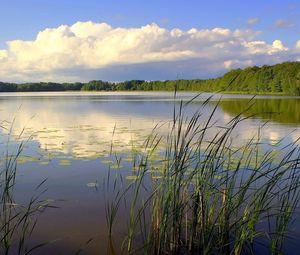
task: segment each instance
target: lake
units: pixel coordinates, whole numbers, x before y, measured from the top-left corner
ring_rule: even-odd
[[[17,184],[15,188],[15,200],[24,205],[36,192],[34,188],[45,179],[47,179],[43,186],[48,189],[41,196],[60,208],[49,208],[39,216],[38,224],[33,233],[30,243],[32,245],[51,240],[54,241],[43,248],[43,254],[74,254],[81,248],[83,254],[101,254],[106,252],[108,248],[107,228],[105,214],[106,199],[113,198],[110,194],[106,194],[104,188],[109,168],[112,174],[121,170],[125,183],[130,181],[133,174],[131,153],[143,149],[143,143],[155,127],[160,135],[166,135],[172,122],[174,109],[178,110],[181,101],[187,102],[198,94],[192,93],[178,93],[174,99],[174,93],[156,92],[120,92],[86,93],[77,92],[51,93],[0,93],[1,130],[0,137],[3,158],[7,150],[12,154],[20,143],[24,143],[24,148],[18,160]],[[232,118],[241,113],[245,118],[236,128],[232,136],[233,144],[238,145],[258,135],[266,149],[281,143],[282,147],[291,143],[300,145],[300,98],[292,97],[259,96],[255,97],[243,95],[216,95],[203,93],[186,106],[185,114],[189,115],[200,109],[203,114],[201,118],[204,122],[216,106],[214,121],[218,127],[224,127]],[[122,241],[124,229],[121,225],[115,236],[115,242],[119,245]],[[215,130],[211,130],[209,135],[213,137]],[[212,96],[207,104],[202,104]],[[161,156],[159,151],[157,157]]]

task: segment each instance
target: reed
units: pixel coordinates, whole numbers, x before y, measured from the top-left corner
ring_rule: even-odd
[[[26,204],[19,204],[14,197],[14,190],[16,185],[17,175],[17,167],[18,159],[22,153],[25,142],[20,142],[17,148],[11,149],[10,135],[12,132],[12,126],[8,131],[8,138],[6,144],[3,145],[5,151],[0,161],[0,253],[5,255],[14,254],[30,254],[34,252],[45,245],[50,242],[41,243],[36,245],[30,245],[29,242],[38,220],[39,215],[48,207],[54,207],[45,200],[41,199],[42,195],[47,191],[43,187],[46,180],[43,181],[36,186],[35,193]],[[23,132],[19,133],[21,137]]]
[[[168,135],[158,135],[155,129],[145,142],[144,152],[140,152],[133,165],[139,168],[135,170],[136,178],[126,186],[123,181],[121,187],[114,185],[116,197],[111,202],[107,202],[107,213],[109,236],[113,239],[113,226],[116,225],[118,210],[124,204],[127,211],[127,233],[124,239],[123,252],[130,254],[138,253],[151,254],[253,254],[262,249],[274,254],[279,254],[283,251],[285,242],[290,234],[290,224],[298,207],[299,197],[299,148],[294,142],[284,147],[281,142],[274,147],[269,146],[262,149],[264,143],[260,137],[260,129],[257,130],[257,134],[241,145],[236,145],[233,138],[233,134],[239,124],[249,118],[247,111],[253,102],[249,100],[249,107],[232,119],[224,127],[219,127],[214,116],[218,106],[217,103],[208,117],[203,118],[203,110],[209,102],[210,98],[202,104],[200,109],[191,115],[187,113],[189,105],[193,103],[193,99],[188,102],[181,102],[179,107],[174,106],[173,120],[169,123],[170,127]],[[151,156],[163,141],[165,145],[164,159],[160,161],[162,167],[155,173],[151,164]],[[114,182],[119,182],[122,178],[120,174]]]

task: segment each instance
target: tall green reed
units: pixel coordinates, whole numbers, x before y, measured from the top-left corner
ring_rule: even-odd
[[[123,249],[126,253],[161,254],[253,254],[261,247],[260,243],[267,247],[270,253],[277,254],[281,253],[284,247],[284,243],[289,235],[290,223],[298,206],[299,198],[299,148],[295,142],[285,146],[279,143],[276,147],[264,147],[259,127],[255,136],[238,146],[234,141],[234,133],[240,123],[253,116],[247,116],[247,109],[230,120],[225,126],[219,127],[215,115],[218,108],[218,102],[208,116],[204,116],[205,108],[210,102],[211,97],[202,103],[201,108],[192,115],[188,114],[189,106],[194,101],[181,102],[178,107],[174,105],[173,119],[169,124],[169,132],[165,135],[159,135],[158,131],[154,130],[145,143],[144,149],[135,160],[134,165],[139,167],[135,173],[137,178],[125,187],[123,180],[120,187],[116,184],[118,180],[114,181],[114,189],[117,195],[115,200],[107,203],[107,214],[110,238],[114,237],[112,220],[116,223],[117,215],[123,200],[127,214],[127,234],[124,240]],[[151,159],[151,155],[155,153],[161,143],[165,143],[164,158],[161,162],[161,168],[154,174]],[[249,100],[249,109],[253,101]]]
[[[30,254],[50,242],[47,241],[36,245],[29,245],[30,239],[34,231],[40,214],[48,207],[56,207],[51,205],[45,200],[41,199],[42,195],[47,191],[43,187],[46,180],[44,180],[36,186],[35,193],[26,204],[19,204],[15,199],[14,192],[17,178],[18,160],[22,152],[27,141],[18,143],[17,147],[12,145],[17,143],[10,140],[13,132],[13,122],[10,128],[5,127],[10,123],[0,126],[8,131],[6,143],[2,144],[2,156],[0,160],[0,254]],[[20,132],[18,139],[22,137],[24,130]]]

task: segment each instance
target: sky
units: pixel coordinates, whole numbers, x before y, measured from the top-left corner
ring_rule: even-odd
[[[227,0],[211,1],[189,0],[153,0],[149,1],[135,0],[112,0],[108,1],[92,0],[2,0],[0,6],[0,80],[12,82],[47,81],[70,82],[79,81],[83,82],[95,79],[118,81],[136,79],[153,80],[210,78],[218,76],[234,68],[243,68],[255,65],[275,64],[285,61],[300,61],[300,1],[257,0],[247,1]]]

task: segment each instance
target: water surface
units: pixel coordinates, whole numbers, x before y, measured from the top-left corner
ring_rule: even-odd
[[[174,94],[157,92],[143,93],[138,92],[90,93],[71,92],[57,93],[0,93],[1,132],[0,137],[2,156],[8,147],[12,153],[20,142],[24,142],[25,148],[18,160],[19,165],[17,180],[16,197],[19,202],[26,202],[34,192],[34,188],[47,177],[47,191],[43,197],[52,200],[59,200],[55,203],[60,209],[50,209],[42,214],[32,240],[35,244],[49,240],[57,240],[45,248],[43,254],[72,254],[83,247],[83,254],[97,254],[108,249],[107,234],[105,218],[105,202],[103,182],[107,176],[108,168],[112,171],[123,171],[124,176],[133,176],[131,151],[142,149],[144,141],[156,125],[160,126],[157,132],[164,136],[168,133],[169,124],[172,120],[174,107],[178,109],[181,100],[187,102],[198,94],[190,93],[178,93],[174,99]],[[218,126],[224,126],[235,116],[241,113],[246,119],[237,127],[232,139],[238,144],[257,135],[260,126],[259,136],[266,145],[272,146],[284,139],[283,144],[299,143],[300,129],[300,115],[298,111],[300,104],[300,97],[279,97],[259,96],[253,99],[252,96],[240,95],[224,95],[200,94],[185,110],[187,116],[200,109],[203,113],[202,119],[204,122],[217,104],[218,106],[214,118]],[[115,239],[119,245],[123,231],[121,225]],[[209,103],[203,108],[203,102],[212,95]],[[85,243],[92,237],[92,242],[87,247]],[[8,136],[11,140],[7,146]]]

